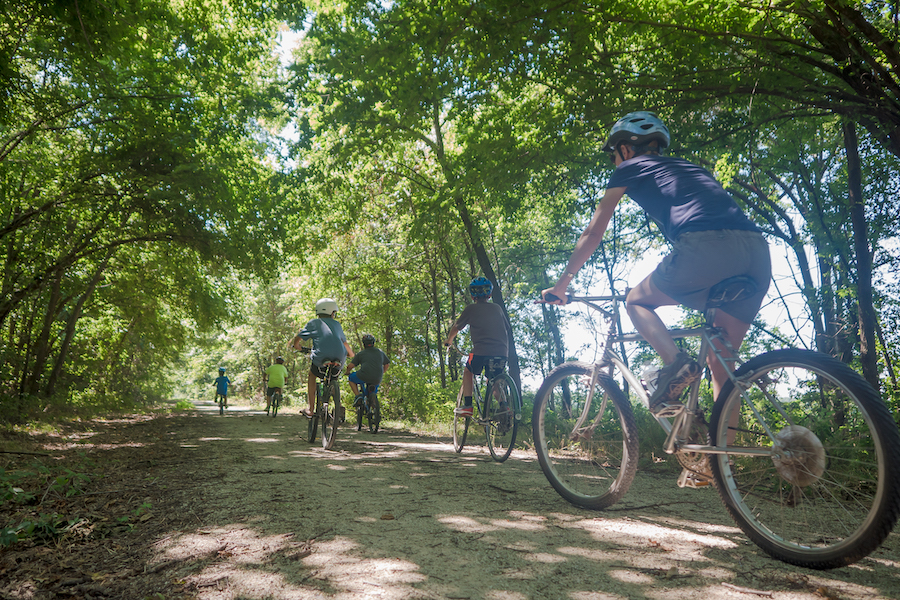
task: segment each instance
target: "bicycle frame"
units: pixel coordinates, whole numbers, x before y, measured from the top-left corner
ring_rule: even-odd
[[[596,377],[602,370],[612,375],[614,368],[618,371],[641,401],[645,408],[649,408],[649,396],[640,380],[628,366],[625,361],[612,347],[617,344],[647,341],[637,332],[620,334],[618,330],[618,307],[626,298],[621,295],[599,296],[570,297],[570,301],[580,302],[601,313],[609,323],[608,333],[601,357],[593,366],[591,394],[595,388]],[[680,450],[705,454],[741,454],[753,456],[767,456],[772,454],[771,450],[732,448],[734,447],[683,443],[679,436],[683,432],[689,431],[699,408],[699,391],[702,378],[698,378],[690,387],[685,407],[674,419],[674,423],[667,417],[654,417],[667,434],[663,449],[668,454],[673,454]],[[775,436],[746,394],[746,389],[733,374],[736,365],[743,363],[738,356],[726,359],[712,341],[718,339],[727,345],[719,329],[712,325],[716,308],[705,311],[703,325],[697,327],[668,330],[673,339],[700,337],[700,347],[697,360],[708,373],[708,358],[711,352],[721,364],[734,385],[741,390],[745,404],[754,414],[765,429],[770,439],[775,440]],[[577,429],[582,429],[593,399],[589,397],[576,424]],[[783,416],[789,416],[771,395],[770,400],[778,407]],[[599,306],[600,302],[613,304],[610,309]],[[598,417],[606,408],[604,397]],[[595,422],[588,428],[593,429],[599,424]]]
[[[736,357],[722,330],[714,326],[718,307],[752,293],[753,286],[746,278],[734,277],[712,287],[703,323],[697,327],[669,331],[674,338],[700,337],[698,358],[705,368],[723,366],[726,374],[708,415],[700,404],[701,378],[694,381],[686,391],[688,397],[668,405],[654,418],[667,433],[663,449],[682,464],[679,487],[715,486],[727,510],[743,532],[764,551],[782,561],[810,568],[823,569],[845,566],[871,553],[888,537],[900,514],[900,435],[890,411],[876,389],[849,366],[828,355],[810,350],[787,348],[769,350],[745,360]],[[536,395],[532,421],[537,459],[550,484],[560,495],[577,506],[602,511],[624,498],[639,468],[639,421],[635,419],[633,401],[619,385],[623,382],[646,407],[652,394],[627,364],[630,354],[624,343],[644,341],[638,333],[619,334],[618,305],[625,299],[620,296],[569,297],[601,313],[609,326],[605,336],[600,335],[597,361],[567,361],[548,372]]]

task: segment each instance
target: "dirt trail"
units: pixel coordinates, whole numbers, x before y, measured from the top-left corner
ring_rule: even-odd
[[[714,490],[678,489],[673,473],[640,473],[624,500],[603,514],[578,509],[563,501],[547,483],[532,453],[516,451],[505,464],[495,464],[481,447],[454,454],[450,440],[419,436],[390,428],[374,436],[344,425],[331,452],[305,442],[305,418],[289,414],[271,418],[259,413],[235,410],[222,417],[203,405],[200,411],[139,422],[106,423],[77,445],[100,465],[114,462],[122,479],[138,498],[143,497],[155,508],[135,530],[99,541],[88,540],[68,552],[68,588],[59,577],[26,586],[27,569],[18,573],[9,567],[30,560],[63,560],[37,548],[4,551],[0,561],[0,598],[172,598],[281,600],[292,599],[570,599],[574,600],[771,598],[783,600],[900,598],[900,535],[893,533],[885,546],[857,565],[828,572],[800,569],[766,557],[733,526]],[[89,568],[73,557],[93,557]],[[84,582],[70,584],[79,572]]]

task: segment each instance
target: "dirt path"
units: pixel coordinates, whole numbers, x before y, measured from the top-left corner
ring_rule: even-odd
[[[677,489],[672,473],[641,473],[625,499],[604,514],[581,510],[566,503],[549,486],[532,454],[517,451],[504,465],[494,463],[482,448],[455,454],[449,439],[428,438],[392,429],[373,435],[345,425],[332,452],[308,443],[297,433],[306,426],[303,417],[234,411],[221,418],[205,405],[199,412],[146,420],[98,423],[76,443],[59,441],[55,452],[85,451],[98,466],[110,473],[96,491],[98,516],[104,503],[117,500],[133,515],[134,529],[60,548],[13,548],[0,555],[0,598],[176,598],[270,600],[295,599],[569,599],[573,600],[773,598],[783,600],[900,598],[900,535],[893,533],[884,547],[857,565],[824,573],[796,568],[766,557],[733,526],[714,491]],[[134,502],[152,505],[147,513],[135,515]],[[124,491],[111,498],[110,485]]]

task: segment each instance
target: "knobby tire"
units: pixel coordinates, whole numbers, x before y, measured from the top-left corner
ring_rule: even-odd
[[[742,385],[737,388],[730,380],[723,388],[712,412],[711,441],[715,445],[718,439],[732,447],[761,450],[757,456],[744,453],[710,455],[715,484],[732,518],[750,539],[775,558],[807,568],[826,569],[844,566],[865,557],[882,543],[894,526],[900,513],[900,433],[887,407],[875,390],[851,368],[828,355],[804,350],[789,349],[767,352],[746,362],[734,373]],[[746,400],[739,389],[749,383]],[[748,399],[759,417],[748,407]]]
[[[338,424],[336,419],[339,412],[340,402],[339,393],[336,380],[330,384],[325,386],[325,390],[323,396],[323,414],[322,445],[325,450],[331,449],[335,441]]]
[[[496,462],[504,462],[510,455],[515,443],[521,411],[517,388],[509,375],[505,373],[492,380],[485,399],[487,422],[485,426],[488,446],[491,455]],[[506,410],[501,415],[500,406],[501,402],[506,404]]]
[[[629,488],[636,474],[638,462],[638,443],[637,430],[631,405],[623,392],[608,375],[598,374],[592,399],[585,419],[576,432],[576,425],[583,412],[590,391],[593,366],[585,363],[569,362],[561,365],[552,370],[542,384],[536,395],[532,419],[534,441],[541,468],[555,490],[568,501],[578,506],[590,509],[601,509],[609,507],[622,498]]]

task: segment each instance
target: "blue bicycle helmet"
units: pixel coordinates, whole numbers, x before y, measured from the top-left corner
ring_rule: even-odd
[[[486,277],[476,277],[469,285],[469,289],[470,293],[473,298],[488,297],[491,295],[493,287],[492,283]]]
[[[654,113],[645,111],[636,111],[628,114],[619,119],[612,127],[608,139],[602,149],[606,152],[613,152],[618,144],[623,142],[633,145],[644,145],[657,140],[660,149],[668,147],[671,140],[668,128]]]

